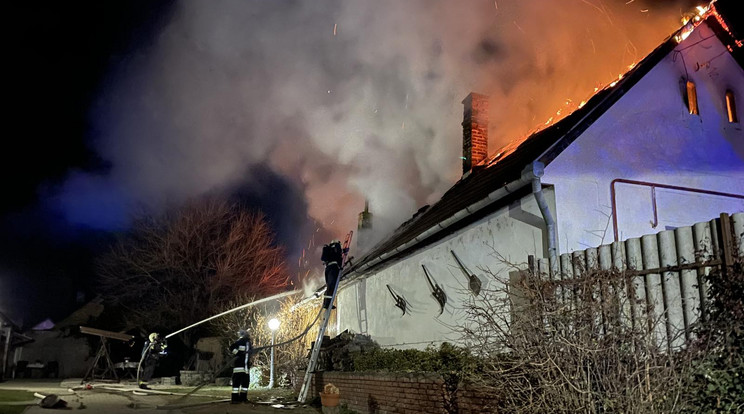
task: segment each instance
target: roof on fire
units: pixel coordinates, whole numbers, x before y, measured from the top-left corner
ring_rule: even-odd
[[[529,193],[529,189],[518,190],[495,203],[461,219],[442,231],[416,242],[410,243],[429,229],[448,219],[463,209],[479,201],[492,192],[519,178],[524,168],[536,160],[547,165],[577,138],[655,66],[677,46],[679,37],[691,22],[679,29],[618,80],[595,93],[584,105],[556,123],[532,134],[512,149],[503,151],[482,164],[477,166],[454,185],[434,205],[421,208],[414,216],[396,229],[393,234],[376,245],[363,257],[354,261],[344,272],[344,278],[349,279],[369,272],[392,261],[406,256],[492,213],[499,208]],[[735,31],[728,19],[722,20],[720,16],[735,16],[733,2],[726,3],[720,0],[715,3],[716,7],[704,20],[728,49],[740,66],[744,67],[744,49],[741,45],[742,34]],[[382,260],[374,260],[383,256]]]

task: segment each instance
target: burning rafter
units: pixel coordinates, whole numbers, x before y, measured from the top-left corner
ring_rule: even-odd
[[[744,42],[740,39],[736,39],[715,6],[716,0],[714,0],[706,6],[697,6],[693,12],[686,14],[682,21],[683,26],[675,32],[672,36],[677,43],[684,41],[700,24],[710,17],[715,18],[720,25],[722,29],[728,33],[732,40],[734,45],[738,48],[744,47]],[[530,131],[525,135],[510,142],[497,150],[496,155],[489,157],[483,161],[481,165],[489,166],[497,163],[516,150],[521,144],[534,135],[550,126],[555,124],[560,120],[573,113],[573,111],[564,111],[564,108],[560,108],[555,115],[548,118],[547,121]],[[617,78],[604,86],[595,87],[592,97],[601,91],[616,87],[618,83],[636,68],[638,62],[634,62],[628,66],[628,71],[623,74],[619,74]],[[589,97],[578,104],[574,111],[584,107],[591,97]],[[733,46],[727,45],[729,52],[733,52]],[[573,101],[566,99],[567,106]]]

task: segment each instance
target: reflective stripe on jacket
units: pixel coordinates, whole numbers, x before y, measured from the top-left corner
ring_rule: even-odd
[[[249,368],[249,359],[250,355],[251,347],[250,339],[246,336],[239,339],[231,345],[229,349],[236,357],[233,365],[235,369],[234,368],[233,372],[247,372]],[[245,371],[234,371],[238,368],[241,368]]]

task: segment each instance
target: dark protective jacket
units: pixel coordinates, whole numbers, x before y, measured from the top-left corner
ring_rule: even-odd
[[[326,291],[324,295],[323,308],[327,308],[330,306],[338,280],[340,270],[342,266],[344,250],[338,241],[333,241],[323,247],[321,258],[325,266],[324,272],[326,285]]]
[[[146,340],[144,344],[143,351],[143,358],[146,359],[152,358],[153,359],[157,359],[167,354],[167,344],[162,340],[157,340],[151,343],[149,340]]]
[[[327,266],[334,263],[340,267],[344,264],[342,263],[343,257],[343,251],[340,242],[335,242],[324,245],[322,252],[321,259],[324,263]]]
[[[233,372],[248,372],[250,365],[250,357],[252,346],[250,339],[247,335],[240,338],[232,344],[229,348],[231,352],[235,357],[233,368],[234,366]]]

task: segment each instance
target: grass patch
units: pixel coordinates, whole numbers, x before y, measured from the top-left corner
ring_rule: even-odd
[[[24,401],[33,400],[35,395],[31,392],[22,390],[0,390],[0,402]]]
[[[24,405],[3,405],[2,402],[12,402],[29,401],[34,400],[34,394],[31,392],[20,390],[0,390],[0,414],[20,414],[25,410],[26,406]]]

